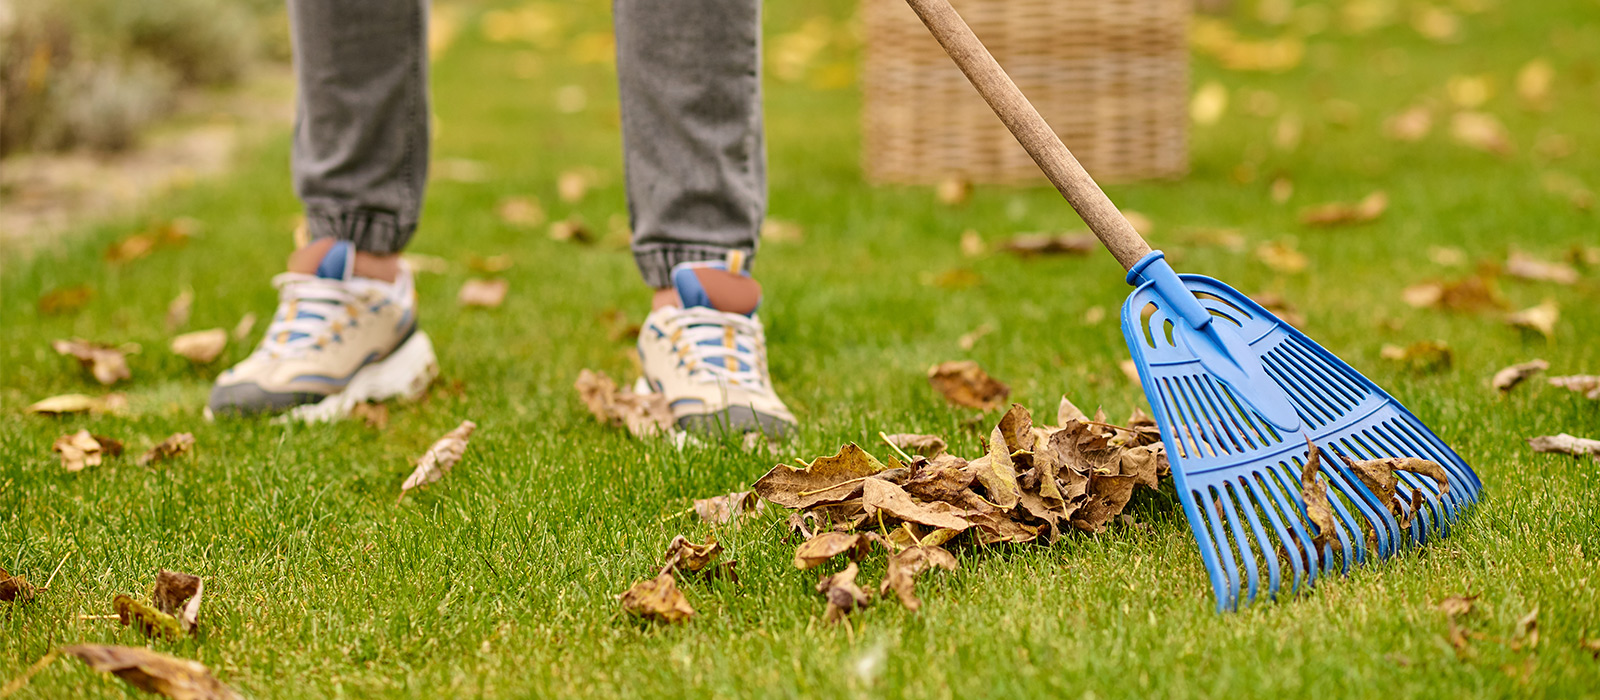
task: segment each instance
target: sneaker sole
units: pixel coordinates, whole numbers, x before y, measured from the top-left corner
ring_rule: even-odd
[[[723,432],[742,433],[761,433],[772,439],[786,439],[796,428],[792,422],[774,415],[757,411],[747,406],[731,406],[713,413],[681,416],[676,422],[678,427],[686,431],[704,434],[715,434]]]
[[[310,423],[329,422],[343,418],[357,405],[369,401],[377,402],[395,398],[402,400],[419,399],[439,373],[439,367],[431,340],[426,333],[418,330],[389,356],[358,371],[342,391],[316,402],[298,406],[278,418],[276,422],[299,421]]]

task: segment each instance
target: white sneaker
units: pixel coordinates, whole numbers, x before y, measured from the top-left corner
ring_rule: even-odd
[[[731,254],[729,262],[684,263],[675,267],[671,277],[681,305],[656,309],[645,320],[637,343],[645,380],[668,400],[679,428],[701,432],[762,433],[772,438],[783,438],[795,429],[796,419],[773,390],[768,369],[763,326],[756,314],[761,298],[760,285],[746,274],[728,271],[741,269],[739,255]]]
[[[395,283],[352,276],[355,252],[351,243],[342,241],[329,248],[314,274],[282,273],[272,279],[280,294],[280,304],[257,351],[219,377],[208,401],[208,412],[248,414],[296,409],[296,417],[329,420],[343,415],[358,402],[420,395],[439,371],[429,337],[417,329],[415,292],[410,271],[403,265]]]

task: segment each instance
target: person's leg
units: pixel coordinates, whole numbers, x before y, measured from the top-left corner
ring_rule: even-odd
[[[668,400],[680,428],[763,433],[777,438],[791,432],[796,420],[774,392],[767,369],[764,330],[757,315],[762,288],[748,275],[747,262],[754,255],[767,201],[760,88],[760,0],[614,0],[627,193],[634,235],[633,252],[644,281],[658,292],[641,331],[639,349],[645,379]]]
[[[274,278],[281,301],[256,352],[218,377],[207,406],[212,412],[259,413],[294,408],[303,418],[336,418],[358,402],[418,394],[438,372],[428,336],[417,330],[415,294],[410,274],[398,256],[416,229],[426,175],[429,143],[426,60],[427,0],[288,0],[299,92],[291,168],[295,187],[304,205],[309,242],[290,255],[287,272]]]

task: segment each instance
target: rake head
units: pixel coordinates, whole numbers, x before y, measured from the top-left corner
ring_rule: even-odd
[[[1127,280],[1138,287],[1123,304],[1122,328],[1168,453],[1179,495],[1211,580],[1219,611],[1237,609],[1242,597],[1251,602],[1262,588],[1274,599],[1286,578],[1295,591],[1338,566],[1341,573],[1373,556],[1388,557],[1409,544],[1448,534],[1461,510],[1477,500],[1482,484],[1471,468],[1400,403],[1342,361],[1244,295],[1209,277],[1175,274],[1157,250],[1131,269]],[[1450,478],[1443,494],[1434,480],[1399,470],[1394,502],[1384,503],[1341,459],[1369,460],[1390,457],[1417,457],[1441,464]],[[1318,469],[1327,482],[1334,532],[1323,533],[1308,517],[1301,491],[1301,472],[1308,458],[1308,440],[1323,453]]]

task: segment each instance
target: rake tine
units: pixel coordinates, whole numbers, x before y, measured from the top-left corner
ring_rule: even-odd
[[[1248,585],[1248,593],[1244,602],[1253,602],[1259,586],[1259,576],[1255,555],[1252,551],[1244,528],[1232,482],[1224,481],[1218,490],[1221,494],[1220,500],[1226,509],[1225,518],[1232,530],[1234,547],[1238,553],[1239,560],[1243,562]]]
[[[1227,582],[1226,609],[1237,609],[1240,586],[1239,570],[1232,554],[1232,547],[1228,546],[1226,533],[1220,521],[1220,517],[1216,509],[1216,504],[1219,494],[1213,493],[1214,487],[1208,487],[1203,506],[1207,516],[1211,538],[1220,555],[1220,560]],[[1220,600],[1219,605],[1224,603]]]
[[[1269,467],[1269,471],[1275,475],[1283,492],[1279,500],[1288,499],[1283,505],[1285,514],[1295,535],[1295,542],[1305,565],[1307,574],[1305,582],[1306,587],[1314,585],[1322,569],[1320,553],[1313,549],[1310,527],[1305,516],[1304,504],[1299,494],[1299,478],[1287,473],[1286,463],[1281,462],[1274,467]]]
[[[1255,501],[1248,487],[1249,475],[1239,477],[1238,482],[1228,482],[1230,490],[1234,491],[1235,505],[1244,512],[1245,517],[1253,533],[1257,552],[1266,563],[1268,571],[1268,595],[1275,597],[1275,592],[1278,586],[1279,576],[1276,553],[1272,548],[1270,539],[1261,525],[1256,512],[1259,506]],[[1241,552],[1249,558],[1251,583],[1250,601],[1255,601],[1257,578],[1257,566],[1255,562],[1255,555],[1250,554],[1247,544],[1240,544]],[[1244,539],[1236,535],[1240,542],[1245,543]]]
[[[1472,503],[1479,500],[1481,484],[1476,474],[1468,468],[1463,474],[1463,467],[1458,466],[1455,461],[1446,457],[1450,452],[1436,436],[1429,435],[1425,438],[1418,437],[1405,423],[1397,423],[1393,430],[1402,437],[1404,443],[1414,449],[1421,455],[1441,464],[1450,476],[1451,492],[1459,492],[1459,498],[1465,503]]]
[[[1335,531],[1343,550],[1343,560],[1341,564],[1341,573],[1347,575],[1352,564],[1364,563],[1366,553],[1365,538],[1361,536],[1362,530],[1342,499],[1333,497],[1334,490],[1347,496],[1351,487],[1331,465],[1324,465],[1319,471],[1328,479],[1330,487],[1329,503],[1336,516]]]
[[[1252,496],[1266,515],[1276,534],[1281,547],[1287,555],[1288,544],[1291,540],[1282,520],[1278,506],[1273,503],[1277,500],[1275,495],[1269,495],[1272,488],[1259,473],[1246,477]],[[1273,597],[1275,598],[1280,585],[1280,569],[1278,551],[1273,551],[1269,559],[1269,572]],[[1289,555],[1292,577],[1291,592],[1298,590],[1303,574],[1303,569],[1297,557]]]
[[[1210,581],[1219,612],[1227,610],[1227,576],[1221,571],[1218,551],[1208,532],[1195,527],[1193,531],[1200,550],[1203,563],[1208,572]],[[1202,522],[1199,504],[1205,500],[1199,490],[1191,491],[1191,498],[1183,503],[1186,515],[1190,523]]]
[[[1455,509],[1451,501],[1455,499],[1456,484],[1459,480],[1452,476],[1449,490],[1434,495],[1438,490],[1436,484],[1423,490],[1423,500],[1427,502],[1434,516],[1432,525],[1437,525],[1441,536],[1449,536],[1449,521],[1453,519]],[[1381,441],[1397,453],[1401,453],[1404,448],[1410,448],[1413,452],[1443,465],[1450,465],[1451,460],[1441,459],[1440,455],[1419,449],[1414,443],[1388,434],[1380,426],[1376,431],[1378,437],[1385,438]],[[1421,476],[1406,472],[1400,472],[1398,476],[1402,482],[1413,488],[1420,488],[1432,479],[1424,480]],[[1413,533],[1413,541],[1420,545],[1427,540],[1426,533]],[[1452,472],[1446,467],[1447,474]]]
[[[1388,558],[1400,549],[1398,521],[1393,520],[1386,504],[1382,504],[1371,490],[1345,466],[1335,466],[1342,480],[1342,485],[1338,486],[1343,493],[1355,503],[1371,527],[1379,559]],[[1333,444],[1325,450],[1341,458],[1336,464],[1342,465],[1347,453],[1360,455],[1346,443],[1346,445]]]

